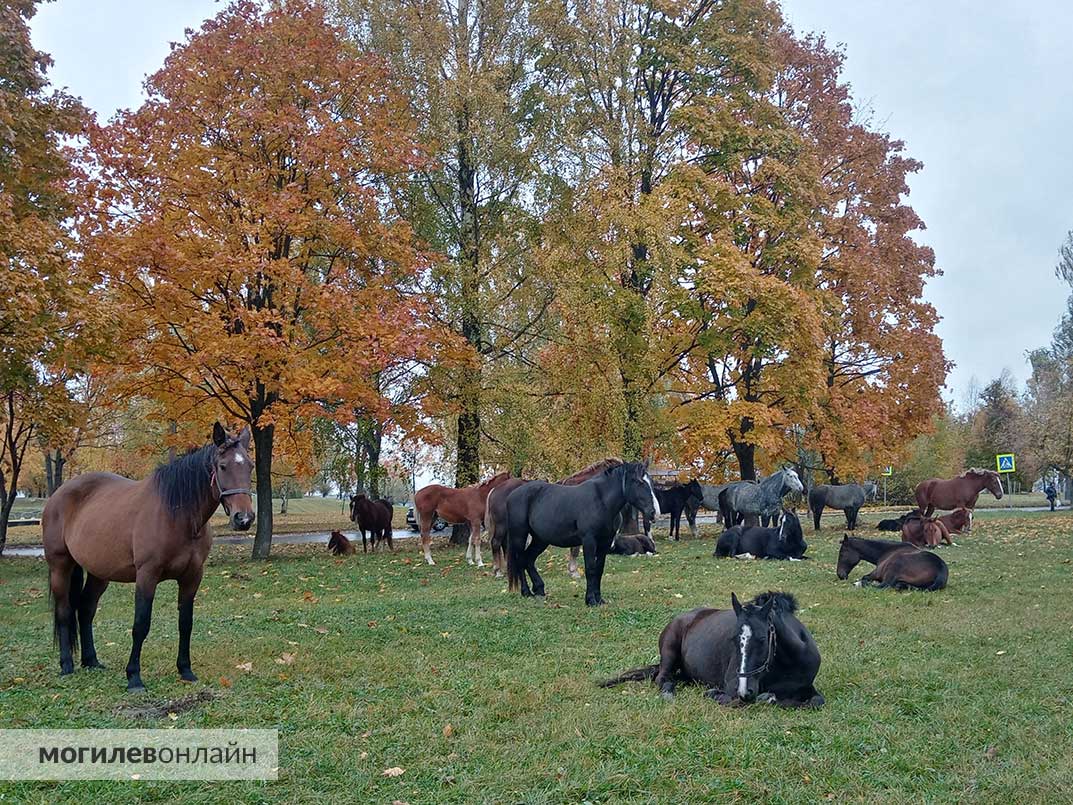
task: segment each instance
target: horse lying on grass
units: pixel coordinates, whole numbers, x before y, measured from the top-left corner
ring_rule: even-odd
[[[819,649],[807,629],[796,617],[797,603],[791,594],[780,592],[768,592],[743,605],[731,594],[732,610],[700,608],[678,615],[662,632],[659,641],[660,664],[635,669],[602,683],[600,687],[610,687],[626,682],[654,679],[664,700],[672,700],[677,683],[696,683],[707,687],[705,695],[724,705],[738,705],[753,701],[777,704],[784,707],[821,707],[825,698],[813,687],[820,665]]]
[[[329,552],[336,556],[345,555],[351,555],[355,554],[356,550],[353,544],[339,531],[332,531],[327,546]]]
[[[803,559],[808,546],[804,540],[800,520],[794,512],[786,511],[781,526],[775,528],[753,527],[740,525],[727,529],[719,538],[713,555],[719,557],[735,556],[742,558],[770,559],[795,561]]]
[[[949,514],[937,518],[943,525],[949,534],[961,534],[971,523],[971,515],[968,509],[960,508]]]
[[[627,556],[638,555],[654,555],[658,553],[653,540],[646,535],[615,535],[608,553]]]
[[[946,586],[948,578],[948,567],[941,557],[933,552],[922,550],[904,542],[855,538],[847,535],[842,539],[835,575],[844,581],[853,569],[862,559],[876,565],[875,569],[857,582],[858,587],[876,582],[880,588],[911,589],[934,591],[942,589]]]
[[[897,518],[890,518],[881,520],[876,526],[877,530],[891,532],[901,532],[903,526],[906,520],[915,516],[919,516],[919,511],[914,510],[904,514]]]
[[[942,521],[938,519],[918,516],[907,517],[902,527],[902,541],[920,547],[936,547],[942,542],[948,545],[953,545],[950,535]]]

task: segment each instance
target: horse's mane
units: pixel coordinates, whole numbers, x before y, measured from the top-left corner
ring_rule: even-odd
[[[746,604],[746,606],[763,606],[767,604],[769,600],[774,599],[778,608],[787,613],[793,613],[797,611],[798,607],[797,601],[792,594],[778,591],[769,591],[760,594],[751,601]]]
[[[570,485],[596,476],[623,464],[623,460],[616,457],[606,457],[561,480],[559,483],[563,485]]]
[[[958,478],[966,478],[972,476],[987,476],[993,474],[997,474],[995,471],[973,467],[960,474]]]
[[[492,476],[484,481],[478,484],[479,487],[482,488],[486,487],[491,484],[498,479],[505,477],[509,478],[511,475],[510,471],[505,471],[496,474]]]
[[[213,464],[216,453],[216,446],[211,443],[155,468],[152,476],[160,495],[169,509],[174,513],[195,510],[211,493],[208,482],[212,474]],[[236,438],[224,446],[224,450],[237,442]]]

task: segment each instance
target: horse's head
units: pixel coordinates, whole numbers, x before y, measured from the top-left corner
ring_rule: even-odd
[[[685,485],[690,498],[699,499],[703,499],[703,490],[699,482],[694,479],[691,480]]]
[[[996,472],[991,470],[987,470],[986,487],[997,499],[1003,498],[1003,487],[1000,475]]]
[[[929,547],[937,547],[941,542],[943,530],[938,521],[934,519],[923,519],[922,532],[925,544]]]
[[[738,699],[751,702],[759,694],[762,676],[769,668],[774,657],[775,643],[775,627],[774,620],[776,597],[768,596],[761,604],[758,599],[745,605],[741,604],[733,592],[731,602],[737,619],[734,646],[735,652],[734,661],[728,669],[727,689],[733,689]]]
[[[359,493],[360,494],[350,496],[350,503],[349,507],[350,513],[350,522],[356,522],[358,506],[360,502],[367,500],[365,494]]]
[[[504,472],[501,472],[482,482],[479,486],[482,491],[488,492],[511,478],[511,474],[508,470]]]
[[[781,525],[782,533],[782,538],[788,547],[792,548],[799,555],[803,555],[807,549],[807,544],[804,539],[803,532],[799,518],[793,510],[788,509],[784,511],[783,521]]]
[[[212,484],[214,494],[218,493],[221,504],[230,518],[232,529],[240,531],[248,530],[255,520],[252,497],[251,480],[253,465],[249,453],[251,434],[247,426],[236,436],[230,436],[218,421],[214,426],[212,439],[216,449],[213,458]]]
[[[796,471],[791,468],[786,468],[781,471],[783,482],[783,494],[788,490],[798,494],[802,494],[804,487]]]
[[[843,539],[841,543],[837,562],[836,575],[841,580],[845,580],[848,576],[849,572],[861,561],[861,554],[854,548],[848,535],[844,535]]]
[[[647,463],[629,463],[622,466],[620,470],[623,480],[623,492],[627,502],[639,511],[651,521],[661,512],[657,501],[652,483],[647,471]]]

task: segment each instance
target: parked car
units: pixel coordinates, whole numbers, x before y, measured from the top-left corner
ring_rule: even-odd
[[[420,531],[420,526],[416,519],[414,506],[412,504],[407,508],[406,519],[407,526],[415,533]],[[432,525],[432,532],[440,532],[448,529],[451,525],[438,516],[434,518]]]

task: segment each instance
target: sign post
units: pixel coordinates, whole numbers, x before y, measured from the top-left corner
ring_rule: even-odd
[[[884,505],[887,506],[887,479],[892,476],[893,472],[892,465],[888,465],[884,470],[882,474],[883,478],[884,498]]]
[[[1000,475],[1005,475],[1007,480],[1008,506],[1012,507],[1012,474],[1016,472],[1015,454],[1010,453],[996,455],[996,465],[997,471]]]

